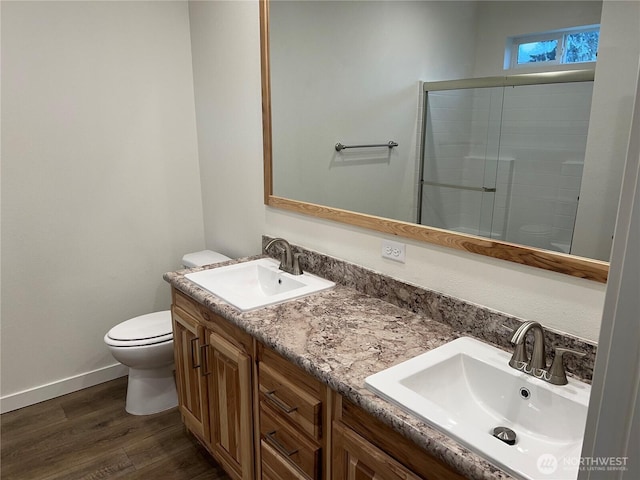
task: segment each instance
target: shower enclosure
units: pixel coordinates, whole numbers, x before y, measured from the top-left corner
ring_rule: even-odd
[[[573,71],[424,83],[425,100],[418,214],[420,224],[531,246],[570,253],[585,155],[593,81],[593,71]]]

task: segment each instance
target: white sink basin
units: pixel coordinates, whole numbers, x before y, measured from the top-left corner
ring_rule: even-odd
[[[369,389],[455,439],[492,463],[518,477],[529,479],[552,478],[556,480],[573,479],[577,477],[590,392],[590,385],[569,378],[569,385],[555,386],[527,375],[508,366],[510,354],[480,341],[465,336],[367,378],[365,384]],[[493,429],[499,426],[508,427],[517,434],[516,444],[509,445],[493,436]]]
[[[263,258],[257,260],[186,274],[185,277],[218,297],[244,312],[302,297],[333,287],[335,283],[305,272],[301,275],[292,275],[279,270],[279,261],[269,258]]]

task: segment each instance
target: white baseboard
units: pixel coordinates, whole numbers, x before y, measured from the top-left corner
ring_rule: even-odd
[[[0,413],[4,413],[38,403],[118,378],[128,374],[128,367],[118,363],[113,365],[43,385],[0,397]]]

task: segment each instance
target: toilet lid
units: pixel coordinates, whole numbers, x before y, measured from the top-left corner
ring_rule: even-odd
[[[115,326],[108,332],[107,337],[120,342],[139,342],[143,340],[155,340],[157,342],[172,339],[172,330],[171,313],[168,309],[167,311],[156,312],[139,316],[123,322]]]

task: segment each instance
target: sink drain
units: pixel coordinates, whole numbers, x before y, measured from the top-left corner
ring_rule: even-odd
[[[493,436],[497,438],[505,443],[509,445],[514,445],[516,442],[516,433],[512,430],[503,426],[499,426],[493,429]]]

